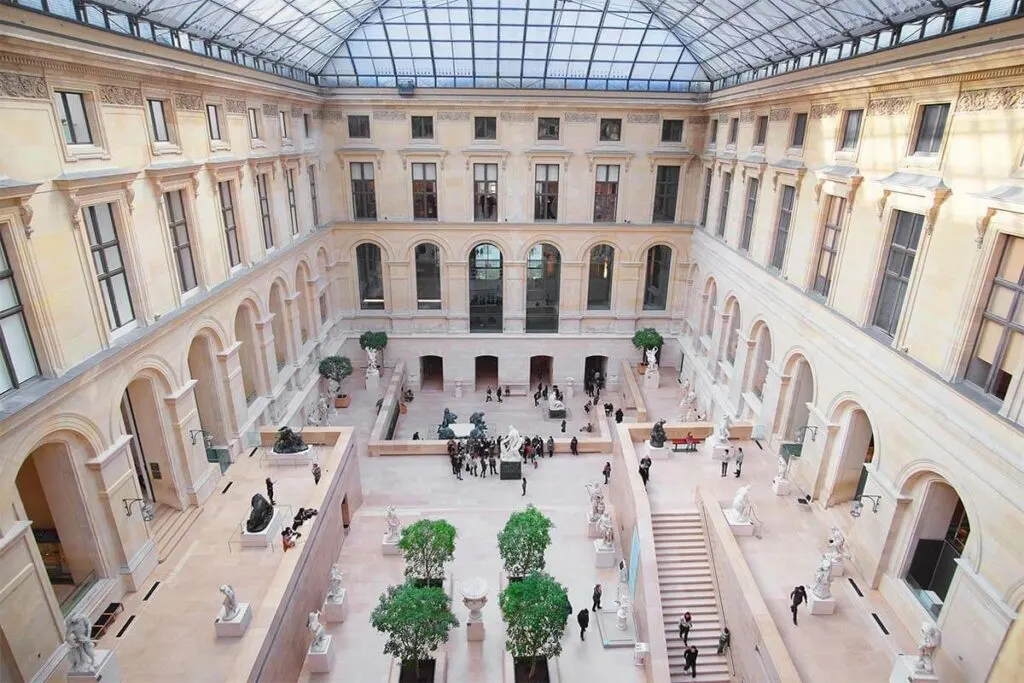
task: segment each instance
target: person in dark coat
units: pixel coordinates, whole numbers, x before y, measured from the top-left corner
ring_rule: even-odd
[[[696,646],[690,646],[684,653],[684,664],[683,671],[691,670],[692,678],[696,678],[696,663],[699,652]]]
[[[649,469],[643,466],[639,466],[639,473],[646,489],[648,483],[649,475]]]
[[[600,584],[595,584],[592,597],[593,599],[592,609],[595,613],[601,609],[602,588]]]
[[[589,625],[590,617],[587,609],[583,607],[577,615],[577,620],[581,630],[580,633],[581,641],[585,641],[585,631]]]
[[[527,480],[524,476],[522,479],[522,496],[526,495],[527,484]]]
[[[553,457],[555,449],[555,442],[552,436],[549,435],[547,442],[547,449],[548,457]]]
[[[624,415],[624,414],[621,408],[620,408],[615,411],[615,417],[616,423],[621,423],[623,419]]]
[[[798,606],[803,602],[807,600],[806,592],[804,586],[798,584],[790,594],[791,601],[791,609],[794,625],[798,625],[797,620],[797,614]]]
[[[690,630],[692,627],[692,618],[691,613],[687,611],[680,618],[678,624],[679,632],[679,636],[684,642],[684,647],[688,647],[688,637]]]
[[[602,471],[605,479],[605,485],[609,484],[609,480],[611,472],[611,465],[609,461],[607,461]]]
[[[274,483],[269,476],[265,481],[267,496],[269,501],[272,506],[275,505],[274,496]]]
[[[570,451],[573,456],[578,456],[578,439],[574,436],[570,442]]]
[[[561,422],[561,432],[564,433],[566,432],[566,420],[563,419]]]
[[[315,485],[318,485],[320,480],[322,476],[322,469],[318,463],[313,463],[311,470],[314,479]]]

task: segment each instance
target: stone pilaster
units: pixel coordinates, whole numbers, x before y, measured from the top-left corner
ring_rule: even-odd
[[[791,376],[783,373],[780,367],[771,361],[767,363],[768,371],[762,393],[762,407],[754,427],[754,434],[762,438],[767,438],[771,442],[774,438],[774,424],[781,396],[787,394],[791,380]]]
[[[504,324],[503,328],[505,332],[520,333],[525,332],[525,275],[526,265],[524,261],[505,261],[503,268],[504,285],[503,290],[503,310]]]
[[[228,399],[227,423],[229,427],[230,433],[225,435],[228,440],[232,461],[241,451],[240,428],[248,421],[248,409],[239,354],[242,342],[237,342],[216,355],[221,367],[220,376],[224,386],[224,392]]]
[[[213,487],[219,476],[219,465],[207,461],[204,438],[198,432],[202,429],[195,396],[195,387],[198,383],[196,379],[191,379],[175,393],[164,398],[170,415],[172,432],[171,437],[173,449],[182,454],[180,461],[185,466],[182,476],[185,494],[190,505],[200,505],[213,493]],[[194,440],[190,434],[196,435]]]

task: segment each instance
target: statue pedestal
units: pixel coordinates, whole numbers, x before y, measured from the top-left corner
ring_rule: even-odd
[[[844,558],[840,557],[832,560],[832,577],[841,577],[845,575],[845,562]]]
[[[754,530],[753,523],[749,520],[741,520],[737,512],[730,507],[723,510],[730,528],[734,536],[752,536]]]
[[[104,681],[102,683],[121,683],[122,678],[118,663],[114,655],[113,651],[107,650],[95,649],[96,672],[92,673],[67,673],[67,680],[71,683],[79,683]]]
[[[587,513],[587,538],[599,538],[603,535],[599,527],[599,519],[590,520],[590,512]]]
[[[897,656],[889,681],[889,683],[935,683],[939,680],[938,676],[933,673],[931,674],[915,672],[915,663],[917,659],[917,655],[909,655],[903,654]]]
[[[657,371],[651,372],[650,366],[644,376],[644,388],[649,389],[657,389],[660,384],[660,372]]]
[[[263,531],[251,533],[245,530],[243,521],[243,530],[241,534],[241,547],[269,547],[272,542],[278,541],[283,523],[283,514],[279,509],[275,507],[273,516],[271,522]]]
[[[326,646],[322,650],[314,651],[311,646],[307,651],[306,661],[308,668],[311,673],[326,673],[330,671],[333,663],[334,654],[332,647],[333,636],[329,635],[326,638]]]
[[[398,545],[400,537],[396,537],[393,541],[389,539],[386,533],[382,538],[381,547],[383,555],[399,555],[401,552]]]
[[[810,614],[815,615],[832,615],[835,611],[836,605],[836,601],[834,597],[824,599],[816,597],[813,592],[808,591],[808,605]]]
[[[616,566],[616,553],[614,547],[606,548],[602,539],[598,539],[593,541],[595,552],[595,567],[600,568],[612,568]]]
[[[315,460],[311,456],[311,448],[308,447],[304,450],[292,453],[279,453],[272,451],[266,455],[265,461],[268,465],[279,466],[311,465]]]
[[[345,616],[345,601],[346,590],[342,589],[338,598],[334,600],[325,600],[322,610],[324,617],[325,623],[340,623],[344,622]]]
[[[467,641],[483,641],[485,638],[485,628],[484,624],[481,620],[480,622],[473,622],[467,623]]]
[[[462,398],[463,394],[462,384],[461,380],[456,380],[455,384],[454,393],[454,398]]]
[[[789,480],[777,478],[773,480],[772,487],[774,493],[778,496],[785,496],[789,495],[791,486]]]
[[[715,441],[713,436],[704,441],[704,449],[709,454],[711,459],[715,461],[722,461],[730,447],[728,444],[720,444]]]
[[[520,458],[512,459],[506,459],[502,458],[500,462],[500,480],[520,480],[522,477],[522,461]]]
[[[234,619],[230,620],[224,620],[225,608],[221,608],[218,616],[215,621],[215,629],[216,637],[221,638],[231,638],[240,637],[244,635],[251,621],[251,606],[249,602],[238,603],[239,610]]]
[[[561,409],[556,410],[550,409],[546,409],[549,418],[552,419],[560,419],[558,420],[566,419],[567,413],[566,409]]]
[[[655,447],[650,444],[649,440],[644,442],[647,454],[652,460],[668,460],[670,456],[670,449],[666,447]]]
[[[371,374],[367,373],[365,381],[365,388],[368,393],[375,393],[379,391],[380,383],[380,377],[379,373]]]

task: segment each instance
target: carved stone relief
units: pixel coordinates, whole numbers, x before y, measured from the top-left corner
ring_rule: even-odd
[[[246,104],[244,100],[232,99],[225,99],[225,108],[227,113],[232,114],[246,114]]]
[[[278,113],[278,109],[277,105],[271,104],[263,104],[263,111],[264,115],[270,117],[277,116]]]
[[[375,109],[373,112],[373,119],[376,121],[390,121],[394,122],[399,121],[405,121],[407,117],[407,113],[401,110],[381,109]]]
[[[0,97],[40,99],[48,99],[48,92],[44,78],[37,76],[5,72],[0,72]]]
[[[596,113],[592,112],[566,112],[564,118],[567,123],[596,123],[598,118]]]
[[[777,121],[789,121],[791,113],[791,108],[775,108],[770,110],[769,116],[769,120],[774,122]]]
[[[298,118],[302,117],[303,113],[302,107],[297,105],[291,105],[290,112],[292,118]]]
[[[960,94],[956,107],[956,112],[967,111],[1005,110],[1024,109],[1024,87],[1004,87],[965,91]]]
[[[534,119],[534,112],[529,112],[503,111],[500,114],[500,119],[505,122],[526,123],[531,123]]]
[[[121,86],[103,85],[100,88],[100,101],[105,104],[109,104],[127,106],[143,106],[143,101],[142,94],[140,89]]]
[[[175,109],[187,111],[202,111],[202,98],[200,95],[181,93],[174,93],[174,105]]]
[[[827,104],[812,105],[810,112],[810,119],[816,119],[833,118],[838,116],[840,109],[838,103],[829,103]]]
[[[755,115],[753,109],[745,109],[740,111],[740,123],[752,123],[755,119]]]
[[[627,113],[626,122],[632,124],[658,124],[661,122],[661,118],[659,114],[643,113]]]
[[[470,113],[467,111],[440,111],[437,116],[439,121],[470,121]]]
[[[708,124],[710,120],[710,117],[706,115],[697,115],[693,116],[688,116],[685,121],[688,123],[697,125],[702,124]]]
[[[890,116],[909,113],[911,105],[911,97],[897,97],[884,99],[870,100],[868,108],[867,115],[871,116],[875,115]]]

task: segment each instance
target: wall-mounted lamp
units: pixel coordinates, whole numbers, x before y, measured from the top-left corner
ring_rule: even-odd
[[[135,498],[131,499],[122,499],[127,518],[132,516],[132,511],[131,506],[136,502],[140,503],[139,507],[142,515],[143,520],[147,522],[152,521],[155,517],[155,510],[153,504],[141,498]]]
[[[879,495],[861,495],[861,496],[853,500],[851,504],[850,513],[851,516],[856,518],[861,516],[864,506],[863,499],[867,499],[871,501],[872,505],[872,512],[877,514],[881,498]]]
[[[805,425],[798,428],[796,432],[798,442],[802,443],[806,434],[809,430],[811,433],[811,442],[815,441],[817,430],[817,426]]]
[[[212,432],[200,429],[198,430],[190,430],[189,433],[192,445],[197,445],[197,436],[202,435],[205,448],[212,448]]]

